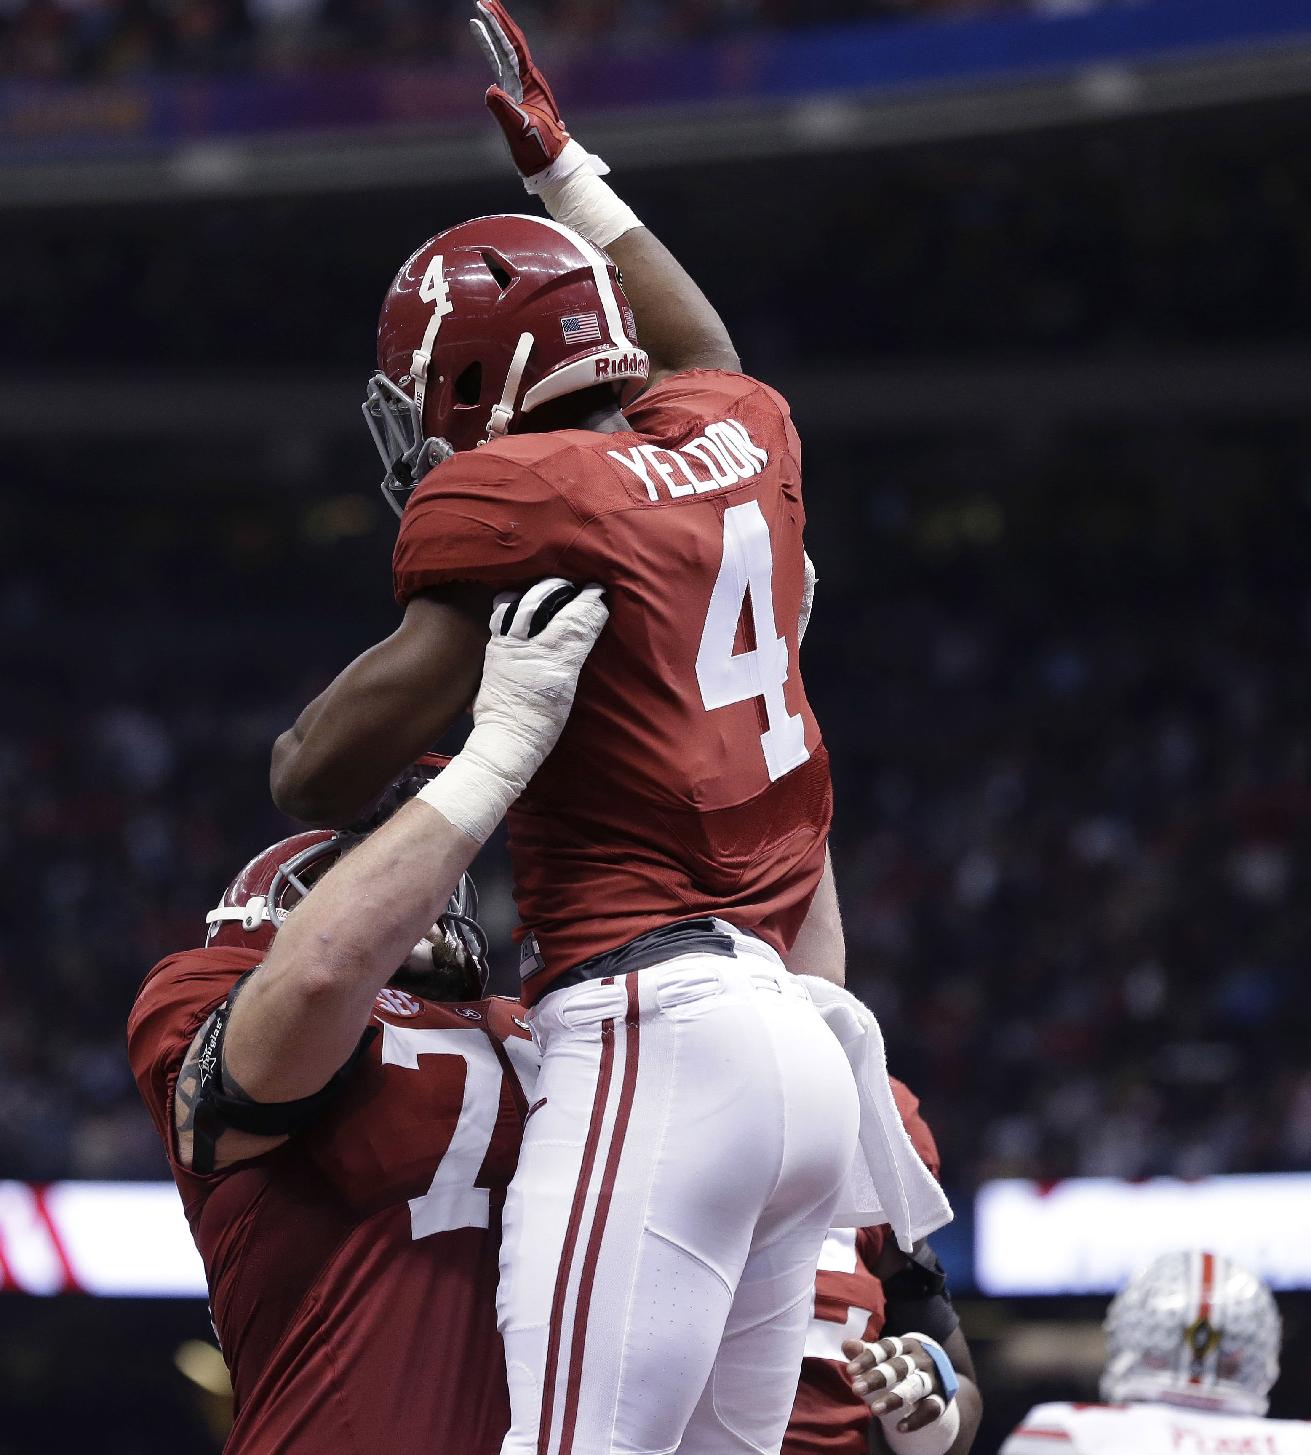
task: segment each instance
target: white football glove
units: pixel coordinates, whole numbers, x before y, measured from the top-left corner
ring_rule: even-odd
[[[452,824],[479,842],[484,843],[558,741],[572,706],[582,666],[609,618],[602,587],[594,585],[581,589],[560,578],[549,578],[520,593],[503,594],[496,599],[482,682],[473,706],[474,726],[464,747],[445,770],[416,796],[442,812]]]

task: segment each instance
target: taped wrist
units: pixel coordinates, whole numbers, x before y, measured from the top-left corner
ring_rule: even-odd
[[[521,178],[525,189],[530,195],[541,195],[548,187],[562,182],[579,170],[584,170],[597,177],[607,175],[611,169],[598,155],[588,153],[578,142],[570,139],[555,160],[547,167],[533,174]]]
[[[588,154],[578,143],[571,140],[552,166],[524,180],[526,189],[539,196],[552,218],[576,232],[597,247],[606,248],[622,235],[643,225],[636,215],[601,178],[609,170],[601,159]]]
[[[960,1409],[953,1401],[937,1419],[916,1430],[904,1431],[897,1428],[898,1420],[906,1418],[907,1412],[902,1408],[880,1418],[884,1440],[895,1455],[944,1455],[955,1441],[960,1429]],[[928,1399],[938,1399],[937,1395]]]
[[[479,750],[476,726],[464,748],[436,778],[419,791],[415,798],[437,810],[457,829],[481,845],[486,842],[525,787],[535,764],[522,773],[496,766]]]

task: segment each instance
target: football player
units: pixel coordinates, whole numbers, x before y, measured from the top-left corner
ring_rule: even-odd
[[[945,1275],[926,1241],[909,1257],[898,1249],[887,1226],[859,1229],[831,1229],[825,1240],[816,1281],[814,1311],[807,1334],[800,1379],[782,1455],[877,1455],[886,1449],[898,1455],[965,1455],[972,1447],[983,1409],[973,1363],[947,1288]],[[936,1144],[915,1097],[903,1083],[890,1080],[896,1104],[913,1144],[936,1177],[940,1170]]]
[[[1194,1249],[1162,1255],[1127,1283],[1110,1304],[1105,1324],[1107,1347],[1100,1391],[1107,1404],[1049,1403],[1035,1407],[1005,1442],[1000,1455],[1060,1455],[1224,1455],[1228,1452],[1258,1452],[1262,1455],[1311,1455],[1311,1423],[1266,1419],[1269,1392],[1278,1376],[1281,1321],[1272,1293],[1260,1279],[1225,1256]]]
[[[405,615],[398,631],[347,668],[275,745],[272,789],[288,812],[322,823],[349,816],[456,718],[476,678],[487,592],[556,572],[606,584],[612,622],[583,675],[571,724],[510,818],[524,995],[544,1057],[538,1100],[507,1206],[500,1300],[514,1415],[507,1452],[777,1450],[795,1391],[815,1263],[853,1157],[860,1109],[850,1065],[789,966],[842,978],[842,944],[826,851],[832,801],[827,756],[799,676],[797,654],[806,585],[799,443],[783,398],[744,373],[722,322],[681,267],[603,181],[604,166],[573,140],[517,26],[497,0],[485,0],[473,25],[497,77],[486,98],[527,186],[550,215],[477,218],[430,239],[400,268],[384,302],[366,414],[386,467],[385,492],[401,514],[393,574]],[[476,838],[488,831],[475,803],[457,822]]]
[[[492,1455],[510,1419],[495,1304],[500,1214],[538,1061],[515,1002],[485,998],[484,942],[466,869],[479,846],[448,818],[449,773],[464,793],[480,782],[489,814],[499,814],[549,750],[567,713],[578,671],[607,614],[596,590],[574,596],[550,581],[512,608],[500,607],[466,751],[367,838],[317,830],[275,844],[248,864],[210,915],[206,947],[167,958],[147,976],[129,1019],[129,1052],[135,1078],[162,1140],[207,1274],[214,1324],[233,1378],[236,1416],[227,1455],[317,1455],[382,1447],[399,1455],[426,1455],[434,1449]],[[535,618],[544,592],[563,606],[548,624]]]

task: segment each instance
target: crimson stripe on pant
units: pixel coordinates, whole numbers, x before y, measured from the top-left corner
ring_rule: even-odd
[[[585,1250],[574,1316],[559,1455],[571,1455],[577,1419],[589,1311],[601,1244],[609,1212],[620,1159],[632,1111],[638,1068],[639,1046],[639,1007],[636,973],[631,973],[627,981],[626,1055],[613,1132],[604,1168],[591,1231]]]
[[[614,1051],[613,1019],[602,1022],[601,1033],[602,1045],[598,1079],[583,1156],[560,1257],[554,1288],[547,1347],[537,1448],[539,1455],[548,1455],[564,1308],[569,1278],[588,1189],[597,1156],[613,1067]]]

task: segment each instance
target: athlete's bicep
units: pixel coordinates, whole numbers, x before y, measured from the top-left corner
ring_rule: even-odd
[[[398,630],[352,662],[276,741],[269,778],[275,803],[287,813],[306,822],[337,826],[359,816],[395,777],[438,740],[472,701],[481,670],[493,593],[490,588],[462,582],[412,596]]]
[[[622,274],[624,290],[632,307],[641,344],[650,356],[652,386],[670,375],[693,368],[739,371],[741,364],[729,334],[720,316],[679,262],[649,229],[639,226],[612,242],[607,250]]]

